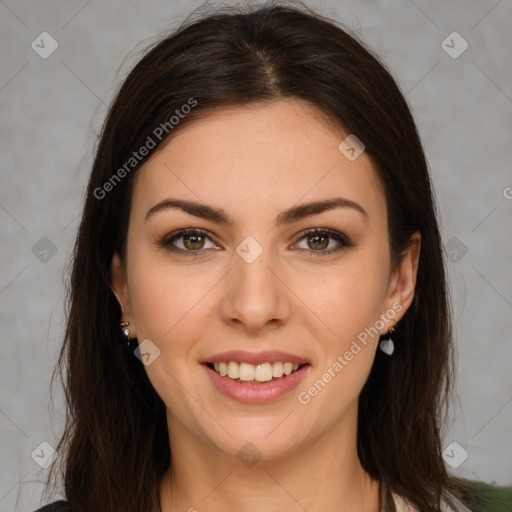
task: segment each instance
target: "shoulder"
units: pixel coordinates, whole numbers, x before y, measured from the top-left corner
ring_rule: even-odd
[[[447,499],[443,500],[441,508],[441,512],[473,512],[464,505],[454,496],[445,490],[446,496],[450,501],[449,503]],[[396,512],[420,512],[419,510],[406,500],[397,494],[393,493],[392,494],[396,509]]]
[[[59,500],[43,506],[35,511],[33,512],[71,512],[67,501],[63,500]]]
[[[396,511],[397,512],[419,512],[418,509],[413,506],[409,501],[405,499],[401,496],[396,493],[392,492],[391,494],[393,499]]]

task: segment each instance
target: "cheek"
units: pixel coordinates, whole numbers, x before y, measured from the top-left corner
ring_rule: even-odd
[[[311,378],[299,391],[297,400],[311,416],[321,415],[326,424],[335,422],[355,404],[371,370],[380,333],[375,327],[380,314],[387,287],[386,268],[379,261],[379,257],[359,254],[344,265],[322,282],[322,286],[309,296],[308,306],[316,313],[328,329],[322,327],[319,321],[312,318],[311,322],[315,322],[324,334],[320,335],[317,339],[321,348],[319,364]]]
[[[211,315],[207,313],[206,308],[211,307],[208,292],[214,285],[213,275],[209,279],[204,272],[193,275],[167,264],[157,263],[154,258],[152,263],[134,269],[131,276],[130,293],[139,343],[148,338],[158,347],[160,352],[154,362],[144,367],[154,388],[171,410],[179,411],[188,407],[186,398],[183,392],[183,386],[189,389],[198,375],[190,373],[191,368],[186,362],[192,357],[195,343],[209,331],[203,319],[211,319]]]
[[[316,313],[326,328],[327,337],[334,340],[339,349],[356,337],[361,331],[375,324],[382,310],[382,306],[386,296],[388,279],[386,261],[381,259],[382,255],[374,254],[365,254],[361,251],[350,256],[340,265],[327,271],[322,269],[322,275],[317,274],[302,278],[301,290],[298,294],[312,311]]]
[[[202,301],[206,293],[213,285],[213,275],[210,279],[204,272],[190,273],[183,269],[159,262],[154,259],[153,264],[141,265],[134,269],[130,282],[130,294],[132,302],[133,313],[136,321],[137,332],[146,337],[154,339],[156,343],[167,343],[180,329],[182,324],[187,323],[187,328],[192,327],[187,321],[191,315],[195,316],[206,303]]]

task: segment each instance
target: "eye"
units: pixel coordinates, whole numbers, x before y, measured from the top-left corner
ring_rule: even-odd
[[[328,229],[324,229],[314,228],[303,233],[297,245],[298,248],[308,251],[312,254],[320,256],[337,252],[347,247],[353,247],[354,245],[346,235],[340,232]]]
[[[200,256],[206,249],[219,249],[206,231],[196,228],[185,228],[166,236],[158,242],[159,245],[174,253],[181,254],[187,256]],[[304,232],[300,235],[299,242],[295,244],[297,248],[308,251],[311,255],[320,256],[334,253],[340,251],[345,248],[354,246],[350,239],[343,233],[329,229],[323,229],[315,228]]]
[[[185,229],[182,229],[163,238],[159,243],[160,246],[164,247],[173,252],[188,255],[197,256],[204,250],[217,248],[217,247],[205,231],[195,228],[189,228]]]

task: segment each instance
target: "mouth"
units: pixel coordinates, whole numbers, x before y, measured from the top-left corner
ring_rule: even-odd
[[[295,363],[288,361],[284,362],[280,361],[272,362],[267,362],[254,365],[250,363],[231,361],[222,361],[220,362],[207,362],[203,364],[221,376],[229,379],[235,382],[247,384],[261,384],[276,381],[287,377],[309,366],[309,363]]]
[[[233,400],[252,405],[272,403],[288,397],[311,372],[312,363],[307,357],[289,352],[274,350],[266,350],[255,352],[244,350],[232,350],[207,356],[200,362],[214,388],[223,395]]]
[[[227,398],[250,405],[261,405],[273,403],[290,396],[291,392],[299,386],[309,373],[311,364],[302,362],[260,362],[254,365],[248,363],[232,361],[224,361],[214,362],[209,361],[201,363],[214,389],[215,389]]]

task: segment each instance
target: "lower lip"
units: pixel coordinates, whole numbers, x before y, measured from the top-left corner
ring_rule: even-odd
[[[204,364],[203,366],[215,387],[221,392],[227,396],[237,401],[252,404],[264,404],[273,402],[279,399],[297,387],[304,377],[310,367],[309,363],[287,376],[284,376],[275,380],[261,383],[245,383],[236,381],[226,376],[222,376],[214,370]]]

